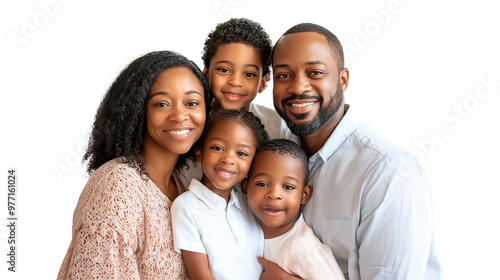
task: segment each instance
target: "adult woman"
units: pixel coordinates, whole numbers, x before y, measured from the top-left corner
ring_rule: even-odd
[[[192,146],[201,136],[211,98],[204,76],[195,64],[179,54],[167,51],[148,53],[135,60],[123,70],[108,90],[98,110],[84,160],[88,160],[88,172],[92,174],[81,195],[73,216],[73,234],[71,243],[58,275],[58,279],[182,279],[188,276],[181,257],[173,249],[170,209],[171,203],[184,189],[177,179],[176,171],[184,162]]]

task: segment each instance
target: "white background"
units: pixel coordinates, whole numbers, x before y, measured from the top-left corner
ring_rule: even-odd
[[[301,22],[314,22],[329,28],[338,36],[346,51],[346,65],[350,70],[350,83],[346,93],[346,101],[356,108],[361,119],[401,146],[415,154],[428,174],[433,187],[437,236],[447,279],[498,279],[500,222],[499,183],[500,60],[499,9],[486,0],[467,1],[391,0],[363,1],[255,1],[229,0],[187,1],[129,1],[26,0],[22,1],[2,1],[0,5],[0,46],[1,138],[0,215],[0,279],[55,279],[71,239],[72,214],[87,178],[81,160],[96,109],[107,88],[122,69],[135,58],[150,51],[167,49],[181,52],[202,67],[201,52],[206,35],[219,23],[233,17],[247,17],[262,24],[274,42],[290,27]],[[10,234],[7,227],[7,169],[18,168],[17,206],[17,273],[7,272],[7,238]],[[257,97],[256,102],[272,107],[272,81],[266,90]]]

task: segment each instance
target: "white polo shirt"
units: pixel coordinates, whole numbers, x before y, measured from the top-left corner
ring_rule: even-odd
[[[246,199],[243,194],[232,190],[228,204],[224,199],[207,188],[194,178],[189,186],[189,190],[175,199],[171,209],[174,238],[174,249],[179,252],[183,250],[207,254],[212,274],[217,280],[230,279],[259,279],[262,269],[257,260],[257,255],[263,255],[264,239],[263,234],[258,222],[247,205]]]

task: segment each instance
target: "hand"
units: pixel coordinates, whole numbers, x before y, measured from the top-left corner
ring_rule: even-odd
[[[257,257],[259,264],[263,266],[263,271],[260,277],[260,280],[266,280],[287,279],[302,279],[302,278],[289,274],[278,266],[277,264],[266,259],[259,255]]]

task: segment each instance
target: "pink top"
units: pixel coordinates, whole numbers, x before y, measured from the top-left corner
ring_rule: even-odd
[[[73,227],[72,240],[65,258],[60,269],[57,279],[188,279],[186,270],[180,254],[174,251],[170,208],[173,203],[155,185],[150,179],[143,180],[136,169],[126,164],[120,163],[118,159],[114,159],[101,166],[90,177],[79,199],[73,218]],[[180,194],[185,189],[179,189]]]

